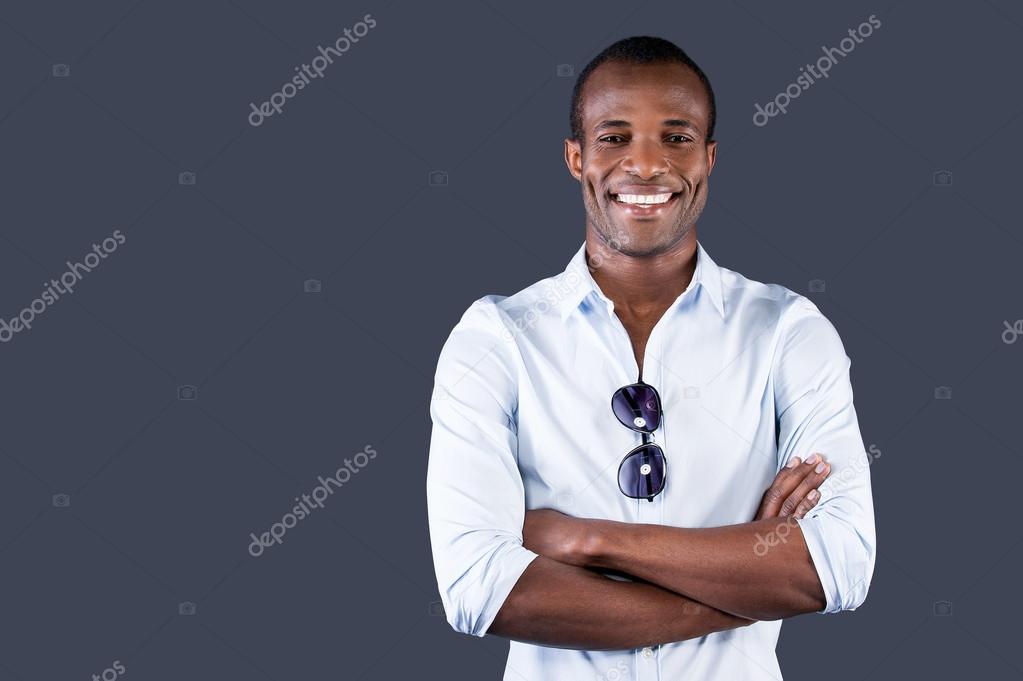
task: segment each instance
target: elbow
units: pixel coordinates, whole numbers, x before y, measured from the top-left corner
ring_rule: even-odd
[[[487,624],[485,614],[487,603],[482,591],[460,579],[441,589],[441,602],[443,606],[445,619],[451,628],[458,633],[473,636],[481,637],[486,634]]]
[[[838,584],[842,580],[834,575],[822,577],[812,568],[805,583],[792,593],[793,603],[800,603],[793,612],[787,613],[781,617],[812,613],[827,614],[856,609],[865,601],[870,579],[869,573],[863,574],[861,569],[859,578],[852,572],[848,573],[845,578],[847,585]],[[830,582],[830,590],[825,586],[825,582]]]
[[[486,632],[494,635],[511,638],[517,632],[523,630],[518,622],[526,620],[522,616],[521,604],[518,602],[517,594],[513,591],[499,609],[492,623],[489,627]]]
[[[801,614],[808,613],[821,613],[827,610],[828,606],[828,600],[823,586],[815,571],[814,573],[812,583],[806,595],[808,604]]]
[[[851,563],[840,588],[836,592],[832,603],[826,604],[826,612],[853,611],[860,607],[866,600],[874,568],[874,555],[872,551],[867,555],[863,556],[862,561]]]
[[[504,636],[521,629],[519,622],[528,621],[527,610],[527,603],[522,600],[522,594],[513,590],[501,603],[497,604],[490,599],[474,598],[469,594],[463,594],[456,599],[442,598],[446,620],[455,632],[476,637],[482,637],[489,634]]]
[[[455,632],[483,638],[492,629],[495,634],[504,625],[515,606],[515,599],[511,597],[513,588],[528,565],[538,555],[525,549],[515,541],[505,541],[493,546],[488,546],[470,561],[468,567],[460,565],[453,570],[458,575],[438,572],[438,582],[446,620]]]
[[[452,629],[457,633],[475,636],[483,636],[485,632],[480,630],[478,623],[481,618],[482,604],[473,602],[467,594],[461,594],[456,597],[451,596],[451,590],[442,593],[441,601],[443,605],[445,619]]]
[[[859,549],[853,556],[849,556],[850,566],[843,581],[844,586],[838,595],[835,611],[841,611],[845,610],[852,611],[860,607],[866,600],[873,574],[876,556],[875,542],[872,533],[868,539],[861,542]]]
[[[856,583],[850,586],[842,596],[839,610],[855,610],[861,606],[865,601],[867,596],[872,575],[872,563],[871,567],[865,570],[863,574]]]
[[[856,610],[865,602],[873,574],[876,556],[876,544],[872,522],[865,526],[856,527],[844,520],[822,516],[801,523],[816,578],[813,582],[812,589],[804,590],[818,609],[811,611],[826,614]]]

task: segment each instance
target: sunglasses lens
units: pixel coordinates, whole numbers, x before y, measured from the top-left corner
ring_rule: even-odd
[[[659,428],[661,411],[659,398],[652,386],[640,384],[623,387],[616,391],[612,399],[612,409],[619,420],[627,427],[644,432],[651,433]]]
[[[651,497],[661,492],[664,486],[666,471],[666,464],[663,452],[657,444],[648,444],[640,447],[628,455],[619,468],[618,480],[621,491],[627,496],[634,498]]]

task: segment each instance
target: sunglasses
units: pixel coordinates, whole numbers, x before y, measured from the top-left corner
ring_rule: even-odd
[[[652,434],[660,426],[663,416],[659,394],[652,386],[641,381],[620,388],[613,394],[611,402],[612,411],[622,424],[632,430],[642,434],[643,442],[625,455],[618,469],[618,484],[622,493],[628,497],[636,499],[646,498],[650,502],[664,489],[666,478],[666,458],[660,446],[653,442]]]

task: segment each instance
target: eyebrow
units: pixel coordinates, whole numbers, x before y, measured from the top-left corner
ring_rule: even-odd
[[[628,121],[617,119],[602,120],[594,129],[594,133],[606,128],[619,127],[629,128],[631,125]],[[701,130],[690,121],[683,119],[666,119],[661,123],[666,127],[685,127],[697,131]]]

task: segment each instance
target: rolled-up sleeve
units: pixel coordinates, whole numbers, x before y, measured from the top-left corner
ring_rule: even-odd
[[[490,627],[504,601],[530,562],[539,555],[523,547],[524,489],[517,463],[517,429],[515,419],[517,400],[517,373],[513,359],[514,344],[490,295],[473,303],[455,326],[440,352],[430,410],[432,425],[427,478],[427,494],[431,547],[440,595],[448,623],[459,632],[482,637]]]
[[[850,374],[851,363],[836,329],[811,301],[801,295],[784,314],[780,339],[773,369],[774,392],[778,425],[779,470],[793,455],[804,459],[818,451],[831,465],[830,475],[820,489],[821,497],[818,503],[804,518],[797,520],[826,595],[826,606],[820,613],[831,613],[857,609],[866,598],[875,565],[876,539],[869,469],[877,450],[865,451],[854,405]]]

